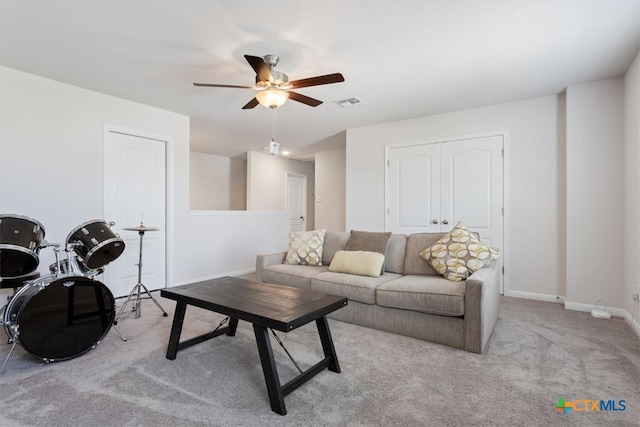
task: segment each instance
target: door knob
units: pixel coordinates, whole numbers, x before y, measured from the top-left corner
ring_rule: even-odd
[[[434,224],[438,224],[438,220],[436,219],[435,219],[431,222]]]
[[[448,224],[448,220],[444,219],[446,220],[443,220],[443,224]]]

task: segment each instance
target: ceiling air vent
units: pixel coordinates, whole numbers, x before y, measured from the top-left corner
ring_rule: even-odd
[[[344,108],[349,108],[360,105],[365,104],[365,102],[359,98],[357,97],[353,97],[346,99],[342,100],[334,101],[335,103]]]

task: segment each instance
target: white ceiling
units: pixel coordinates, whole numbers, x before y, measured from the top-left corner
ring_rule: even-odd
[[[231,156],[263,148],[271,138],[272,112],[260,106],[252,110],[240,110],[255,94],[251,90],[193,87],[192,82],[252,85],[256,76],[242,55],[278,54],[281,59],[277,69],[297,79],[341,71],[347,81],[343,83],[299,89],[300,93],[325,101],[316,109],[290,100],[277,111],[277,141],[295,157],[342,144],[343,140],[334,136],[349,128],[555,94],[572,84],[624,74],[640,47],[640,0],[612,1],[251,1],[0,1],[0,65],[190,116],[192,131],[191,150]],[[367,104],[345,110],[331,101],[357,96]]]

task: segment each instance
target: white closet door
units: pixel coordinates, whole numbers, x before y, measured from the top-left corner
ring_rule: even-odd
[[[388,170],[387,183],[387,219],[386,230],[404,234],[448,231],[460,220],[472,231],[478,232],[482,241],[503,253],[504,246],[503,185],[503,135],[495,135],[447,142],[388,148],[387,161]],[[498,269],[502,268],[503,257],[498,260]],[[500,275],[501,292],[503,288],[503,276]]]
[[[387,197],[387,230],[397,233],[405,234],[440,231],[440,144],[424,144],[420,145],[389,148],[387,160],[388,174]]]
[[[104,282],[116,297],[127,296],[138,281],[138,273],[137,266],[139,257],[140,239],[138,232],[123,230],[125,228],[139,226],[142,220],[145,226],[158,228],[158,231],[146,231],[143,237],[142,283],[150,290],[166,287],[165,269],[166,259],[166,205],[165,156],[166,142],[144,137],[112,131],[105,131],[105,218],[116,223],[112,228],[125,242],[126,247],[124,253],[116,260],[107,266],[104,277]]]

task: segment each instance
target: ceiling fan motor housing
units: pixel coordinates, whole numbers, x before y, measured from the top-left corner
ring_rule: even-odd
[[[268,54],[263,57],[264,62],[268,67],[272,78],[268,81],[261,80],[257,75],[256,78],[256,85],[260,87],[267,87],[278,86],[286,84],[289,80],[288,76],[284,73],[279,71],[275,71],[274,69],[279,62],[279,57],[276,55]]]

